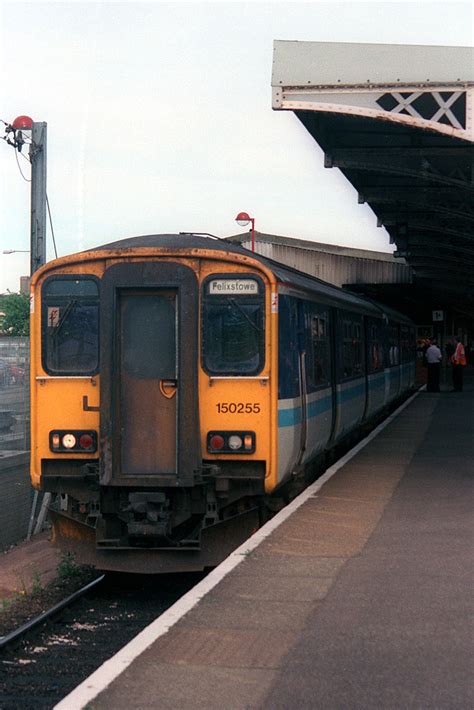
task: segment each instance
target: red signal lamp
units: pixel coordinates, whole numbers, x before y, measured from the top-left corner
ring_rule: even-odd
[[[21,115],[14,119],[12,126],[14,130],[32,130],[33,126],[33,119],[25,115]]]

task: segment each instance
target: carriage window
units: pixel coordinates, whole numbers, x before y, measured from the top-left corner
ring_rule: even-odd
[[[399,365],[399,339],[398,326],[394,325],[391,325],[389,331],[389,350],[388,354],[389,358],[389,365],[394,366]]]
[[[372,372],[383,370],[384,366],[384,358],[383,335],[382,322],[371,323],[369,330],[369,339],[368,346],[369,350],[368,355],[368,361],[369,371]]]
[[[312,304],[308,304],[308,317],[310,321],[308,329],[310,334],[310,345],[307,351],[307,373],[310,386],[317,388],[326,385],[330,382],[331,374],[329,330],[329,312],[321,309]]]
[[[358,376],[362,374],[363,370],[362,335],[361,321],[349,320],[343,320],[343,377],[345,378]]]
[[[403,363],[407,363],[411,361],[415,357],[414,352],[414,342],[415,336],[412,328],[405,326],[401,326],[401,359]]]
[[[97,371],[99,362],[99,293],[97,281],[91,278],[71,277],[50,278],[44,285],[42,291],[42,357],[44,369],[50,374],[67,375],[91,374]]]
[[[264,285],[258,278],[227,278],[219,277],[206,281],[203,303],[203,366],[209,374],[220,375],[254,375],[262,370],[264,363]]]

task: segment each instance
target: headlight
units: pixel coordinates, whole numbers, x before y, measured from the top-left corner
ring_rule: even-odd
[[[62,446],[67,449],[71,449],[75,447],[77,442],[76,438],[73,434],[69,433],[66,433],[62,438]]]
[[[228,445],[230,449],[235,450],[242,448],[243,444],[242,438],[240,436],[236,435],[230,435],[228,439]]]

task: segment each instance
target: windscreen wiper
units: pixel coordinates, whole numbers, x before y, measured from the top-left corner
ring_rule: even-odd
[[[253,328],[258,332],[260,333],[263,329],[252,321],[252,320],[247,314],[241,306],[232,298],[227,298],[227,300],[231,305],[235,306],[244,317],[251,326]]]
[[[58,322],[57,326],[54,327],[54,331],[51,335],[52,338],[55,338],[58,334],[64,323],[66,319],[70,314],[73,310],[77,304],[77,299],[73,299],[75,300],[70,301],[64,310],[64,312],[60,318]]]

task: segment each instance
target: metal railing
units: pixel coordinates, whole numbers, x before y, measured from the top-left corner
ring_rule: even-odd
[[[18,543],[27,537],[32,511],[32,505],[35,493],[32,488],[29,475],[30,424],[29,371],[29,337],[19,337],[0,336],[0,482],[2,493],[0,500],[0,550],[7,549],[10,545]]]
[[[30,441],[29,355],[29,337],[16,337],[0,336],[0,452],[24,452],[29,450]]]

